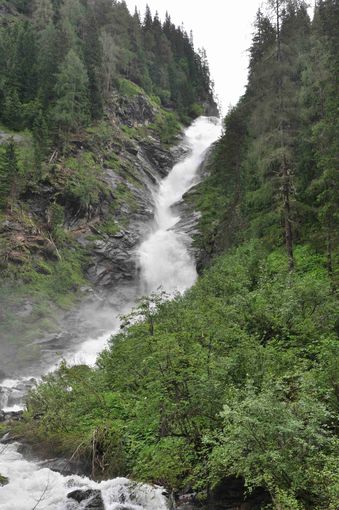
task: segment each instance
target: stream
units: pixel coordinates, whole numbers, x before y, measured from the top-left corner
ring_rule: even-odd
[[[154,191],[155,216],[148,234],[135,252],[135,259],[139,269],[140,282],[135,286],[136,290],[130,293],[130,298],[112,309],[112,321],[109,331],[99,337],[87,339],[66,352],[55,353],[55,362],[48,366],[42,366],[39,375],[35,371],[30,375],[15,379],[5,379],[0,384],[0,408],[5,412],[11,412],[23,409],[25,393],[33,383],[43,375],[57,368],[62,358],[70,364],[84,363],[93,366],[97,356],[105,347],[110,336],[119,330],[120,324],[119,316],[131,310],[140,296],[159,291],[163,291],[170,295],[183,292],[194,284],[197,277],[195,262],[190,250],[191,239],[186,233],[175,227],[182,219],[174,205],[179,203],[185,193],[199,181],[198,171],[208,148],[217,140],[221,133],[221,124],[218,118],[200,117],[186,130],[183,145],[189,149],[182,160],[177,163]],[[44,466],[44,461],[26,459],[19,451],[21,446],[17,443],[0,444],[0,474],[9,478],[9,483],[0,489],[0,510],[74,510],[90,508],[105,508],[105,510],[165,510],[170,507],[163,488],[136,483],[124,478],[118,478],[98,483],[87,478],[75,475],[65,476]],[[67,494],[77,489],[92,490],[92,494],[99,494],[104,506],[92,506],[89,500],[80,503],[67,498]]]

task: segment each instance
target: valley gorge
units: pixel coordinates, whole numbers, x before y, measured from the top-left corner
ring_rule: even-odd
[[[246,53],[247,83],[240,84],[240,39],[252,0],[239,0],[244,12],[237,14],[238,6],[218,1],[201,10],[200,4],[171,5],[173,14],[147,6],[142,14],[125,0],[0,0],[0,510],[337,510],[339,496],[338,449],[339,358],[338,343],[338,90],[336,79],[338,64],[338,0],[317,0],[312,8],[302,0],[267,0],[257,8]],[[238,83],[240,97],[222,119],[218,99],[221,83],[213,81],[217,53],[224,80],[222,101]],[[172,21],[180,16],[189,24],[202,15],[199,37]],[[196,46],[203,36],[215,44],[210,67],[205,49]],[[230,48],[238,61],[226,60]]]

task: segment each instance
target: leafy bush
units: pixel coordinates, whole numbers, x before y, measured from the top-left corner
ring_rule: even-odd
[[[248,491],[262,486],[270,493],[274,508],[334,510],[338,480],[335,467],[336,431],[336,381],[339,375],[336,361],[335,300],[323,260],[309,248],[295,251],[299,269],[292,274],[281,263],[281,250],[270,253],[256,240],[219,258],[188,293],[169,302],[154,296],[142,302],[133,314],[125,318],[121,332],[112,338],[107,350],[100,355],[96,370],[64,367],[30,394],[26,416],[28,432],[44,443],[57,442],[61,452],[75,436],[89,445],[95,431],[100,430],[101,453],[107,461],[107,473],[132,474],[138,479],[160,483],[179,490],[191,485],[203,498],[209,485],[217,486],[226,476],[243,477]],[[37,415],[42,416],[38,422],[32,418]]]

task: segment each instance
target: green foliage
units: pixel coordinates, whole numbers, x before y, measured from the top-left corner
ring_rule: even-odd
[[[268,387],[258,391],[250,385],[244,390],[235,391],[221,414],[223,421],[223,431],[212,443],[212,452],[210,462],[210,475],[212,480],[215,473],[217,484],[222,476],[237,474],[244,477],[249,490],[262,486],[267,487],[271,493],[275,508],[305,508],[297,501],[301,499],[307,504],[313,502],[317,508],[336,508],[332,492],[339,482],[339,473],[328,466],[334,467],[339,445],[337,439],[329,433],[328,425],[333,418],[325,405],[310,398],[308,393],[310,389],[300,387],[298,399],[286,399],[286,389],[279,384],[274,387],[271,381]]]
[[[105,234],[113,236],[117,234],[120,230],[120,228],[118,224],[113,220],[109,221],[109,220],[102,224],[100,228],[101,232],[105,233]]]
[[[304,2],[282,2],[273,2],[279,12],[278,25],[274,26],[270,17],[258,12],[254,37],[250,53],[250,71],[246,92],[237,105],[228,112],[225,121],[225,131],[210,160],[210,175],[200,186],[195,202],[202,212],[200,223],[202,234],[197,241],[206,252],[220,253],[225,249],[249,239],[260,238],[272,249],[285,244],[290,265],[293,266],[293,249],[298,243],[311,242],[312,246],[327,256],[327,267],[334,280],[337,266],[338,216],[337,191],[338,187],[336,138],[338,91],[336,80],[338,35],[333,31],[327,31],[335,12],[332,1],[320,2],[316,9],[313,24],[309,20]]]
[[[127,475],[180,490],[192,487],[203,499],[228,476],[243,478],[248,493],[260,487],[267,491],[276,510],[336,510],[338,498],[338,328],[335,290],[336,192],[336,162],[337,88],[334,76],[337,69],[336,3],[331,0],[320,1],[311,25],[304,2],[279,0],[276,22],[258,12],[250,57],[249,81],[246,93],[225,118],[225,131],[209,160],[210,175],[191,196],[202,212],[200,246],[208,258],[221,254],[187,294],[167,301],[161,296],[146,297],[133,313],[123,319],[122,328],[99,357],[96,368],[65,366],[47,377],[29,394],[24,421],[17,426],[23,434],[56,454],[78,455],[98,478]],[[124,97],[136,97],[142,89],[152,96],[153,105],[164,105],[153,127],[165,143],[172,143],[178,131],[177,115],[186,120],[201,113],[201,104],[212,99],[211,86],[205,51],[196,53],[187,34],[173,25],[168,15],[163,25],[147,10],[144,22],[130,15],[124,2],[64,2],[49,25],[37,35],[26,24],[20,22],[0,31],[0,85],[1,119],[14,129],[32,125],[32,110],[43,114],[33,133],[37,152],[45,147],[43,124],[47,123],[49,132],[57,119],[61,138],[83,128],[91,118],[101,117],[101,99],[108,102],[115,83]],[[51,299],[63,306],[81,283],[86,260],[83,252],[59,236],[65,210],[59,196],[49,209],[49,228],[54,260],[26,258],[20,267],[11,267],[5,276],[24,283],[34,299],[33,321],[42,316]],[[100,210],[100,200],[108,192],[101,179],[101,164],[86,148],[56,168],[67,207],[90,218]],[[119,157],[111,155],[112,140],[120,147],[123,138],[104,120],[87,130],[112,168],[124,172]],[[113,190],[112,212],[123,203],[133,210],[134,200],[127,183]],[[18,290],[0,290],[0,300],[18,302]],[[118,228],[113,219],[103,223],[102,234],[114,235]],[[126,138],[141,136],[137,129],[125,127]],[[293,233],[286,258],[287,226]],[[35,62],[49,81],[38,80]],[[41,38],[47,45],[37,44],[35,37]],[[18,71],[24,62],[22,80]],[[23,159],[18,155],[20,172]]]
[[[88,105],[88,76],[85,68],[82,62],[74,50],[70,50],[60,68],[55,87],[56,97],[56,101],[53,113],[53,117],[61,133],[66,133],[67,136],[70,131],[76,131],[87,123],[89,118]]]
[[[59,242],[65,240],[65,233],[63,229],[64,221],[65,217],[64,208],[60,205],[54,202],[49,208],[48,213],[49,224],[49,228],[51,232],[53,238]]]
[[[74,209],[79,208],[90,215],[92,210],[99,204],[100,195],[105,195],[107,191],[106,187],[100,179],[100,167],[95,161],[91,153],[82,153],[76,158],[69,158],[65,163],[66,168],[70,170],[65,186],[65,195],[69,197],[70,202],[74,204]]]
[[[122,96],[129,97],[129,98],[134,97],[140,94],[143,94],[143,91],[139,86],[132,82],[126,79],[119,79],[118,82],[117,86],[119,91]]]
[[[97,369],[63,367],[29,396],[26,428],[36,438],[66,451],[73,440],[90,442],[97,430],[106,430],[100,452],[107,460],[107,472],[131,473],[139,479],[163,484],[180,490],[189,484],[204,495],[208,486],[221,484],[225,476],[242,476],[249,491],[261,485],[270,493],[275,508],[335,508],[337,479],[335,466],[337,389],[336,385],[338,352],[335,343],[335,301],[323,258],[307,247],[296,250],[297,271],[290,274],[281,249],[269,254],[259,242],[252,242],[220,257],[188,293],[169,302],[162,295],[144,299],[132,315],[124,318],[121,333],[112,338],[108,349],[100,355]],[[32,417],[37,415],[42,416],[37,423]],[[81,454],[88,459],[88,449]]]
[[[18,192],[19,176],[19,170],[15,145],[12,139],[5,147],[5,149],[2,154],[0,152],[0,208],[13,207]]]
[[[181,126],[179,122],[176,114],[171,112],[167,112],[163,110],[158,116],[155,123],[155,129],[157,134],[159,134],[161,142],[164,144],[172,145],[175,141],[177,137],[181,130]]]
[[[176,109],[182,118],[187,120],[202,113],[201,103],[214,101],[206,56],[205,52],[195,52],[192,40],[182,28],[177,28],[167,16],[164,25],[150,13],[143,23],[138,16],[131,16],[124,2],[110,2],[106,0],[96,3],[65,0],[62,4],[57,0],[35,0],[30,8],[24,1],[19,9],[25,16],[7,14],[9,22],[2,25],[0,31],[0,118],[7,126],[17,130],[27,127],[32,128],[32,119],[27,119],[25,111],[32,108],[28,104],[41,103],[43,116],[55,141],[68,141],[71,132],[76,132],[87,125],[89,121],[103,118],[105,104],[110,103],[114,86],[125,97],[133,98],[144,91],[165,106]],[[8,0],[9,12],[16,12],[18,1]]]

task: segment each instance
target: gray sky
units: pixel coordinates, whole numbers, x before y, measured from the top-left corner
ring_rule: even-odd
[[[157,10],[163,21],[167,9],[173,21],[177,26],[183,22],[187,31],[193,30],[195,47],[205,47],[210,65],[212,77],[216,85],[216,91],[222,102],[224,110],[231,104],[235,104],[244,90],[247,78],[248,55],[247,50],[251,43],[251,38],[256,11],[263,1],[261,0],[133,0],[126,0],[129,8],[133,12],[136,5],[142,15],[144,15],[146,3],[150,6],[153,16]]]

